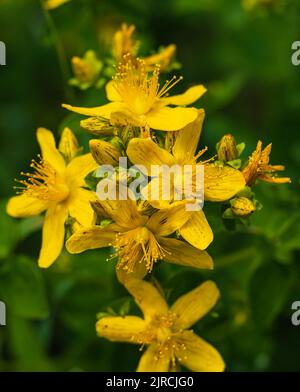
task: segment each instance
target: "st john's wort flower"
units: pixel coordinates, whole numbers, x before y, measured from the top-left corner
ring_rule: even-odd
[[[12,197],[7,204],[7,211],[10,216],[20,218],[38,215],[46,211],[43,225],[42,244],[38,262],[40,267],[47,268],[57,259],[63,248],[65,233],[65,223],[70,216],[80,225],[91,225],[93,218],[93,211],[90,205],[90,201],[95,199],[94,193],[84,188],[86,175],[94,170],[97,166],[91,154],[87,154],[80,156],[74,156],[78,149],[78,144],[74,135],[68,128],[64,130],[60,144],[60,151],[56,147],[52,132],[41,127],[37,131],[37,137],[41,150],[41,155],[39,163],[33,160],[31,164],[32,172],[28,173],[21,173],[26,179],[18,181],[21,183],[20,195]]]
[[[143,318],[136,316],[114,316],[101,318],[96,325],[96,330],[99,336],[114,342],[123,342],[137,344],[147,347],[138,364],[137,371],[144,371],[148,372],[177,370],[180,364],[193,371],[216,372],[224,371],[225,365],[221,355],[214,347],[194,333],[190,328],[214,307],[219,297],[219,290],[213,281],[207,281],[181,297],[169,308],[164,297],[151,283],[134,278],[128,278],[125,285],[128,290],[133,296],[137,304],[143,313]]]
[[[151,139],[133,138],[129,143],[127,150],[127,154],[131,162],[135,164],[144,165],[149,172],[151,172],[151,165],[165,165],[169,166],[178,165],[182,166],[187,165],[197,165],[197,161],[204,151],[196,152],[204,119],[204,110],[200,109],[196,120],[177,133],[175,142],[170,152],[162,148]],[[245,186],[245,181],[240,171],[225,165],[215,165],[208,162],[199,162],[199,164],[204,164],[204,197],[206,201],[222,202],[231,198]],[[190,218],[179,230],[183,238],[191,244],[199,249],[206,249],[213,239],[213,233],[207,221],[203,211],[194,211]],[[148,185],[147,193],[151,196],[151,187],[159,188],[159,195],[163,194],[162,186],[163,182],[161,177],[156,177]],[[160,197],[161,200],[149,200],[152,205],[158,208],[167,206],[173,200],[163,201],[163,197]]]
[[[116,74],[106,87],[107,97],[111,102],[102,106],[91,108],[75,107],[64,104],[63,107],[74,112],[84,115],[94,117],[103,117],[109,119],[113,113],[116,117],[119,114],[123,122],[127,125],[149,128],[156,130],[169,131],[179,130],[196,119],[198,114],[196,108],[188,108],[183,106],[192,104],[202,96],[206,91],[204,85],[197,85],[190,88],[183,94],[171,96],[167,95],[172,87],[182,79],[173,77],[160,88],[159,77],[160,71],[158,65],[154,70],[150,76],[144,60],[137,59],[136,63],[130,60],[119,64]]]
[[[133,200],[130,199],[126,200],[97,200],[98,208],[103,211],[103,216],[106,220],[110,218],[110,223],[104,226],[100,225],[95,225],[78,229],[68,240],[66,244],[67,250],[71,253],[80,253],[86,250],[113,246],[115,250],[113,257],[118,257],[118,262],[117,267],[131,273],[141,264],[145,264],[147,271],[151,272],[155,263],[160,260],[163,260],[171,263],[198,268],[202,268],[213,269],[213,263],[211,258],[206,251],[197,249],[183,241],[169,237],[187,222],[191,213],[186,210],[184,202],[175,203],[169,207],[155,212],[144,210],[144,203],[139,204]]]
[[[246,184],[250,186],[254,185],[257,179],[267,182],[280,184],[287,183],[291,182],[290,178],[286,177],[277,177],[276,172],[285,170],[285,167],[282,165],[272,165],[269,163],[272,143],[268,144],[263,150],[262,147],[262,142],[258,141],[255,151],[251,155],[247,164],[242,171],[246,181]]]

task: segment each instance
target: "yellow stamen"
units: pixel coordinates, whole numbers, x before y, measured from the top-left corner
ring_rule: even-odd
[[[118,256],[119,258],[118,268],[121,268],[129,272],[132,272],[137,264],[145,261],[148,272],[152,272],[153,264],[164,257],[165,253],[164,249],[160,246],[155,237],[146,227],[138,227],[138,228],[122,233],[118,233],[114,246],[116,249],[116,253],[114,257]]]
[[[41,159],[39,163],[32,159],[30,166],[34,171],[31,173],[27,173],[21,172],[21,175],[28,178],[24,180],[17,180],[23,187],[14,187],[20,189],[20,193],[25,193],[28,195],[39,199],[51,201],[62,201],[66,199],[69,194],[69,190],[64,180],[55,170],[49,163]]]
[[[182,77],[177,78],[174,76],[171,80],[167,81],[164,86],[160,89],[159,79],[160,69],[160,65],[156,65],[150,77],[145,63],[142,59],[138,59],[134,62],[130,59],[119,64],[116,75],[113,78],[115,88],[122,100],[128,107],[133,112],[138,115],[143,115],[147,113],[159,99],[166,95],[166,93],[180,81]]]

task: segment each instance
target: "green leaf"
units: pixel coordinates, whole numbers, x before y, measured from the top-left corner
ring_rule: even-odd
[[[52,371],[54,370],[47,359],[41,339],[37,334],[38,329],[36,327],[31,321],[12,315],[8,319],[8,323],[10,330],[9,341],[10,345],[10,349],[16,361],[14,370],[27,371]]]
[[[289,292],[291,280],[290,270],[274,262],[270,262],[265,264],[256,271],[253,276],[250,285],[250,300],[254,322],[260,327],[265,328],[269,327],[280,312],[283,307]]]
[[[38,267],[32,260],[24,256],[19,256],[10,260],[10,268],[6,276],[3,276],[0,287],[0,294],[6,303],[9,310],[15,315],[30,319],[43,319],[47,317],[49,312],[44,281],[41,270]]]
[[[7,200],[0,200],[0,213],[1,217],[0,222],[0,234],[1,232],[0,241],[0,258],[4,258],[8,256],[11,252],[16,244],[19,238],[18,221],[10,217],[6,212],[6,208]]]

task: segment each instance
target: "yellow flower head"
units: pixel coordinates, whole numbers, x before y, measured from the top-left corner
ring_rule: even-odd
[[[156,288],[148,282],[133,278],[127,280],[125,284],[127,289],[133,296],[137,304],[143,312],[144,318],[133,316],[120,317],[116,316],[101,318],[96,325],[96,329],[99,336],[110,340],[144,345],[148,346],[140,360],[137,371],[168,371],[176,369],[181,364],[193,371],[210,371],[217,372],[224,371],[224,361],[216,349],[207,342],[196,335],[190,328],[194,324],[211,310],[215,305],[219,297],[219,290],[213,282],[208,281],[181,297],[169,308],[164,298]]]
[[[54,262],[61,252],[63,245],[65,230],[64,224],[70,215],[79,225],[90,225],[93,219],[93,211],[88,201],[95,199],[94,193],[83,188],[85,184],[84,179],[88,173],[95,169],[97,165],[90,154],[74,157],[78,149],[78,142],[70,129],[64,129],[60,145],[60,151],[56,148],[53,133],[43,128],[38,128],[37,137],[42,152],[39,163],[33,160],[31,164],[32,173],[22,173],[26,179],[20,180],[21,186],[20,195],[11,198],[7,205],[7,211],[9,215],[19,218],[38,215],[46,210],[43,228],[42,245],[38,262],[40,267],[47,268]]]
[[[110,118],[112,114],[121,116],[123,121],[127,118],[127,123],[134,126],[150,128],[157,130],[168,131],[179,130],[197,118],[197,109],[182,107],[171,108],[170,105],[181,106],[189,105],[197,100],[204,94],[206,90],[203,85],[199,85],[189,88],[184,94],[168,97],[169,90],[182,79],[174,77],[168,81],[161,87],[159,81],[159,65],[154,69],[153,73],[149,75],[144,61],[140,59],[134,62],[130,60],[119,64],[116,74],[106,87],[107,97],[112,102],[103,106],[92,108],[87,108],[73,107],[69,105],[62,106],[74,112],[88,116]]]
[[[272,146],[272,142],[263,149],[262,148],[262,142],[258,141],[256,149],[249,158],[248,164],[246,166],[243,170],[243,174],[246,180],[246,184],[250,186],[254,185],[257,179],[260,179],[266,182],[282,184],[283,183],[289,183],[291,182],[290,178],[286,177],[277,177],[274,175],[276,172],[285,170],[285,167],[282,165],[269,165],[270,155]]]
[[[101,70],[103,66],[102,62],[98,59],[94,51],[89,50],[84,54],[83,58],[76,56],[72,57],[71,61],[73,72],[75,77],[69,81],[70,85],[76,86],[84,90],[96,83],[98,77]]]
[[[130,60],[134,62],[137,61],[136,57],[138,52],[139,42],[135,40],[133,36],[136,28],[133,24],[129,26],[124,22],[121,27],[115,34],[113,38],[113,42],[112,53],[117,63],[125,63]],[[175,55],[176,47],[173,43],[160,50],[159,52],[144,58],[142,58],[148,71],[153,71],[156,66],[160,65],[162,71],[167,69]]]
[[[148,215],[149,211],[142,208],[134,201],[129,199],[127,200],[106,201],[98,200],[98,212],[100,208],[103,212],[103,216],[111,218],[111,223],[105,226],[97,225],[82,228],[76,231],[69,239],[66,244],[67,250],[71,253],[80,253],[88,249],[92,249],[113,246],[115,250],[113,257],[118,257],[119,261],[117,267],[128,272],[134,272],[139,265],[144,264],[148,272],[151,272],[154,265],[157,261],[162,260],[172,263],[190,266],[198,268],[207,268],[211,269],[213,266],[212,260],[206,251],[197,249],[181,240],[173,238],[167,238],[185,224],[190,217],[190,213],[185,208],[185,203],[180,202],[172,205],[171,207],[157,211]]]
[[[205,115],[204,110],[199,110],[197,119],[178,132],[170,152],[162,148],[151,139],[146,139],[134,138],[128,143],[127,154],[132,163],[144,165],[150,173],[151,165],[165,165],[169,166],[178,165],[196,165],[198,158],[202,155],[203,150],[197,154],[196,152]],[[245,186],[245,181],[241,172],[228,166],[219,166],[206,162],[199,162],[204,165],[204,196],[206,201],[216,201],[220,202],[230,199]],[[210,244],[213,239],[213,233],[204,215],[203,211],[195,211],[187,222],[179,230],[184,239],[199,249],[204,249]],[[151,187],[159,189],[159,195],[163,194],[161,175],[151,181],[144,189],[147,194],[151,194]],[[165,201],[161,200],[150,200],[150,203],[157,208],[165,207],[174,200]]]

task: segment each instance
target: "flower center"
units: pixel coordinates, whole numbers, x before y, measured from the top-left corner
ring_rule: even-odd
[[[121,268],[129,272],[133,271],[137,263],[141,263],[145,261],[148,272],[152,270],[154,263],[164,257],[165,253],[162,247],[160,246],[155,237],[146,227],[139,227],[132,230],[122,233],[117,234],[114,246],[116,249],[116,256],[119,256],[118,268]]]
[[[66,184],[64,180],[49,163],[41,159],[40,158],[40,162],[36,162],[34,159],[29,166],[33,169],[33,173],[26,173],[22,172],[21,175],[28,177],[24,180],[17,180],[22,185],[20,193],[25,193],[30,196],[40,199],[50,201],[54,201],[59,202],[64,200],[68,197],[69,193],[69,189]]]
[[[175,76],[164,84],[164,85],[160,90],[159,77],[160,69],[159,65],[155,66],[154,71],[150,75],[145,64],[144,60],[138,59],[134,62],[130,59],[119,64],[116,75],[113,78],[115,88],[122,100],[131,111],[137,115],[143,115],[149,112],[149,111],[157,101],[161,98],[176,84],[183,78],[181,77],[177,79]]]

